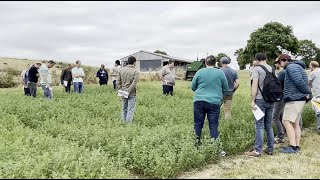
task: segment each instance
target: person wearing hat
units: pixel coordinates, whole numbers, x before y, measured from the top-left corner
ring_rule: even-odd
[[[276,136],[273,141],[277,144],[281,143],[285,143],[284,136],[284,127],[282,123],[282,120],[283,112],[285,104],[282,97],[282,99],[278,102],[275,102],[274,104],[273,115],[272,117],[275,124],[276,130],[277,131]],[[287,71],[280,66],[280,62],[281,54],[275,61],[275,67],[280,69],[280,71],[277,75],[277,77],[280,81],[282,85],[282,88],[284,88],[284,86],[285,72]],[[290,59],[292,58],[288,57],[286,58],[290,58]]]
[[[227,57],[222,57],[220,60],[221,69],[224,73],[227,79],[228,83],[228,90],[224,92],[223,102],[224,104],[224,109],[225,119],[227,119],[231,118],[231,114],[232,100],[234,92],[236,91],[239,86],[239,81],[238,76],[236,71],[228,66],[229,63],[230,65],[231,60]]]
[[[302,112],[306,103],[312,98],[312,94],[309,86],[308,85],[308,77],[305,70],[306,66],[304,62],[300,60],[293,61],[290,56],[286,54],[282,54],[278,59],[282,68],[286,69],[284,83],[284,100],[285,104],[282,121],[285,127],[289,141],[289,146],[281,148],[280,152],[289,154],[296,153],[300,151],[300,146],[299,148],[300,143],[301,133],[300,121]]]
[[[52,78],[50,73],[49,68],[52,68],[55,64],[56,63],[52,60],[51,60],[47,62],[48,63],[42,65],[39,70],[40,76],[40,81],[42,88],[44,92],[44,98],[52,99],[53,98],[52,91]]]

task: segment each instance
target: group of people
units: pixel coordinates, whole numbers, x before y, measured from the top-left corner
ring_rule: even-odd
[[[275,67],[281,69],[277,76],[275,73],[275,68],[267,64],[267,57],[265,53],[257,53],[253,62],[254,66],[251,73],[251,107],[253,111],[260,109],[264,114],[262,118],[254,120],[255,128],[255,143],[254,147],[251,151],[246,153],[249,157],[258,157],[264,152],[269,155],[272,155],[274,151],[274,143],[285,143],[284,134],[287,133],[289,145],[280,149],[281,153],[296,153],[300,151],[300,143],[302,124],[301,115],[305,104],[311,100],[313,96],[320,99],[320,72],[319,65],[316,61],[312,61],[309,66],[311,73],[309,79],[305,70],[306,66],[304,62],[300,60],[293,60],[288,54],[281,54],[275,61]],[[228,66],[231,60],[227,57],[224,57],[219,60],[221,68],[215,68],[216,58],[213,56],[208,56],[205,60],[206,68],[199,69],[192,80],[191,88],[194,92],[193,104],[194,122],[194,128],[196,139],[195,144],[198,148],[201,144],[201,134],[205,118],[208,117],[211,141],[217,140],[219,137],[218,125],[219,127],[220,106],[224,104],[225,119],[231,119],[231,110],[233,95],[239,87],[239,81],[237,72]],[[122,107],[121,118],[124,123],[132,123],[136,107],[136,87],[139,80],[139,71],[135,68],[136,57],[130,56],[125,67],[120,68],[120,60],[116,61],[111,73],[114,89],[122,92],[126,92],[126,95],[119,95],[122,99]],[[55,63],[50,61],[44,65],[37,63],[28,69],[28,81],[23,81],[24,85],[30,89],[30,94],[35,97],[36,87],[39,76],[41,86],[44,91],[45,97],[52,97],[51,84],[51,76],[48,71]],[[76,92],[82,93],[84,72],[80,65],[80,61],[76,61],[77,66],[74,68],[70,65],[62,71],[61,80],[61,84],[66,84],[66,91],[70,93],[70,85],[72,81]],[[163,92],[164,95],[173,95],[173,86],[177,77],[174,70],[174,61],[170,60],[167,65],[160,70],[160,78],[162,82]],[[100,85],[108,84],[108,75],[103,64],[97,73]],[[266,130],[267,136],[267,148],[263,150],[264,134],[264,130]],[[317,113],[317,128],[320,133],[320,113]],[[277,134],[275,138],[272,126],[273,120],[276,126]],[[220,155],[226,155],[223,150]]]
[[[37,87],[40,86],[42,87],[44,94],[44,98],[53,99],[52,86],[52,76],[49,70],[51,68],[56,64],[53,60],[49,60],[46,64],[36,63],[32,65],[21,73],[23,87],[24,89],[25,95],[35,97],[37,96]],[[66,68],[62,70],[61,77],[61,83],[65,88],[65,92],[70,92],[71,82],[74,86],[74,91],[77,93],[82,93],[83,89],[83,79],[85,75],[83,68],[81,67],[81,63],[78,59],[76,62],[76,66],[74,68],[70,63]],[[38,81],[40,77],[40,83]]]

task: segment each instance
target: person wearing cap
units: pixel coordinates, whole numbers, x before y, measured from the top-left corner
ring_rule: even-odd
[[[82,67],[79,66],[81,66],[81,62],[82,61],[78,60],[76,62],[76,67],[73,68],[71,72],[72,72],[73,81],[74,87],[74,92],[77,93],[82,93],[83,91],[83,78],[85,75],[84,71]]]
[[[53,98],[52,89],[52,78],[50,73],[49,68],[52,68],[55,64],[56,63],[52,60],[49,60],[47,63],[42,65],[39,70],[40,76],[40,80],[41,86],[44,92],[44,98],[52,99]]]
[[[224,92],[223,102],[224,104],[224,109],[225,119],[227,119],[231,118],[232,99],[233,97],[234,92],[236,91],[239,86],[239,81],[237,73],[235,70],[227,66],[230,64],[231,60],[227,57],[222,57],[220,60],[221,69],[224,73],[228,81],[228,90]]]
[[[99,82],[100,86],[103,85],[107,85],[108,79],[108,73],[106,69],[105,70],[105,65],[103,64],[101,64],[101,66],[99,70],[97,71],[96,76],[97,77],[99,78]]]
[[[256,117],[254,121],[255,125],[255,143],[254,147],[251,151],[246,153],[247,156],[252,157],[258,157],[262,155],[262,151],[269,155],[273,155],[274,145],[274,135],[272,125],[272,115],[274,103],[266,102],[263,97],[262,94],[265,79],[267,74],[265,70],[261,66],[265,67],[268,72],[273,72],[273,68],[267,64],[267,57],[265,53],[258,53],[254,56],[257,62],[257,66],[253,68],[252,76],[253,78],[251,90],[252,96],[251,94],[252,101],[251,106],[252,110],[257,110],[257,107],[261,109],[261,110],[265,115],[260,119],[256,119]],[[263,151],[264,137],[264,129],[267,134],[267,148]]]
[[[274,142],[277,144],[281,143],[285,143],[284,136],[284,127],[282,123],[282,120],[283,112],[285,104],[282,97],[282,99],[278,102],[276,102],[274,103],[273,114],[272,118],[276,128],[277,133],[276,134],[276,138],[275,136]],[[275,61],[275,67],[280,69],[280,71],[277,75],[277,77],[280,81],[282,85],[282,88],[284,88],[285,70],[280,66],[280,62],[279,60],[281,56],[279,56]]]
[[[311,71],[308,82],[309,85],[312,89],[313,96],[317,99],[319,99],[320,97],[320,72],[319,63],[315,61],[311,61],[309,65],[309,67]],[[316,131],[320,133],[320,112],[316,112],[317,118],[317,127]]]
[[[284,102],[286,103],[284,109],[282,121],[285,127],[289,141],[289,146],[280,148],[280,152],[289,154],[296,153],[300,151],[300,146],[301,130],[300,123],[301,115],[305,105],[312,97],[311,89],[308,85],[308,78],[307,74],[305,70],[306,66],[304,62],[300,60],[293,61],[287,54],[283,54],[279,56],[280,65],[286,70],[285,74],[284,87]]]

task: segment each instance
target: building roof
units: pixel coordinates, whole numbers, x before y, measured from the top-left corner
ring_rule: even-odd
[[[158,56],[169,59],[182,62],[189,63],[193,62],[195,60],[190,60],[182,58],[175,57],[167,55],[160,54],[156,53],[148,52],[149,51],[140,50],[139,52],[133,53],[135,54],[141,52],[150,54]],[[132,55],[129,55],[129,56],[123,57],[126,58],[130,56]],[[122,57],[121,59],[123,59]]]

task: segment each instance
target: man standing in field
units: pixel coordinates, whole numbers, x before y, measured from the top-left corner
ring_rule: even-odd
[[[274,142],[277,144],[286,142],[285,141],[284,136],[284,127],[282,123],[283,112],[285,104],[283,97],[279,102],[275,102],[274,104],[273,115],[273,122],[275,123],[276,131],[277,129],[276,137],[274,138]],[[291,59],[291,57],[285,54],[282,55],[280,55],[275,61],[275,66],[280,69],[280,71],[277,75],[277,77],[280,81],[283,89],[284,89],[284,85],[285,73],[287,71],[280,66],[280,60],[278,59]]]
[[[44,97],[50,99],[54,98],[53,97],[52,92],[52,79],[51,75],[49,71],[49,68],[52,68],[55,64],[56,63],[52,60],[51,60],[46,63],[48,64],[44,64],[40,67],[39,71],[40,75],[40,81],[42,88],[44,92]]]
[[[228,91],[228,82],[224,72],[218,69],[214,68],[214,66],[216,63],[216,59],[214,56],[210,56],[205,59],[206,68],[201,69],[197,71],[192,81],[191,88],[195,92],[194,95],[193,105],[194,111],[194,129],[196,136],[197,141],[196,146],[201,146],[201,135],[204,122],[206,115],[209,122],[209,126],[210,132],[211,142],[219,137],[218,127],[219,123],[220,107],[221,106],[224,92]],[[224,150],[220,155],[225,155]]]
[[[106,69],[105,70],[105,65],[103,64],[101,64],[101,66],[99,70],[97,71],[96,76],[97,77],[99,78],[99,82],[100,86],[103,85],[107,85],[108,79],[108,73]]]
[[[301,127],[299,126],[302,112],[305,105],[312,97],[311,91],[308,85],[308,77],[305,71],[306,65],[301,60],[297,60],[293,61],[293,60],[280,57],[279,59],[281,67],[284,67],[286,70],[284,85],[284,102],[286,103],[284,108],[283,119],[282,121],[285,127],[288,137],[290,146],[281,148],[280,152],[283,153],[290,153],[288,154],[297,153],[300,149]]]
[[[70,93],[72,78],[72,72],[71,74],[72,65],[70,64],[68,64],[68,66],[62,70],[61,76],[60,81],[61,79],[61,85],[65,87],[65,92],[69,92]]]
[[[309,86],[312,88],[313,96],[318,99],[320,98],[320,72],[319,63],[315,61],[311,61],[309,65],[309,67],[311,71],[308,82]],[[320,112],[316,113],[317,117],[317,132],[320,133]]]
[[[84,71],[82,67],[81,66],[80,68],[81,64],[80,60],[77,60],[76,63],[76,67],[72,68],[72,73],[74,88],[74,92],[77,93],[82,93],[83,91],[83,78],[85,75]]]
[[[28,68],[23,71],[22,70],[21,77],[22,83],[24,91],[24,95],[29,96],[31,95],[30,90],[28,86],[29,75],[28,71],[29,73],[29,68],[33,66],[31,65],[29,66],[28,67]]]
[[[41,63],[36,63],[36,64],[32,66],[29,70],[28,75],[29,76],[28,87],[29,87],[31,96],[36,97],[38,82],[38,78],[40,77],[40,73],[38,71],[41,65]]]
[[[267,64],[267,58],[265,53],[257,53],[255,57],[258,65],[254,67],[252,71],[252,87],[251,94],[252,101],[251,106],[253,110],[257,110],[257,105],[265,115],[260,119],[255,119],[255,145],[252,151],[245,153],[250,157],[258,157],[261,155],[264,142],[264,129],[267,133],[267,147],[264,151],[266,154],[271,155],[273,154],[274,146],[274,136],[272,126],[272,115],[274,103],[266,102],[263,97],[262,94],[264,86],[264,82],[267,74],[267,71],[274,73],[273,68]]]
[[[125,124],[127,122],[132,123],[135,110],[136,110],[136,86],[139,79],[139,73],[135,67],[136,62],[136,58],[132,56],[131,55],[128,59],[128,65],[122,68],[120,71],[116,81],[118,90],[124,91],[128,93],[128,97],[127,98],[123,96],[122,99],[122,120]]]
[[[220,59],[221,69],[224,73],[228,81],[228,89],[224,94],[223,100],[224,104],[224,109],[225,119],[227,119],[231,118],[232,100],[234,92],[236,91],[239,86],[239,81],[237,73],[235,70],[227,66],[230,64],[230,60],[228,57],[224,57]]]
[[[163,90],[163,94],[165,95],[169,95],[173,96],[173,87],[175,84],[175,78],[176,78],[174,66],[174,62],[173,60],[169,60],[167,65],[164,66],[160,71],[160,78],[162,82]],[[178,76],[177,78],[179,78]]]
[[[116,59],[115,64],[111,69],[110,72],[111,70],[111,74],[113,85],[115,91],[116,89],[116,81],[118,77],[121,66],[120,67],[120,62],[121,61],[117,60]]]

